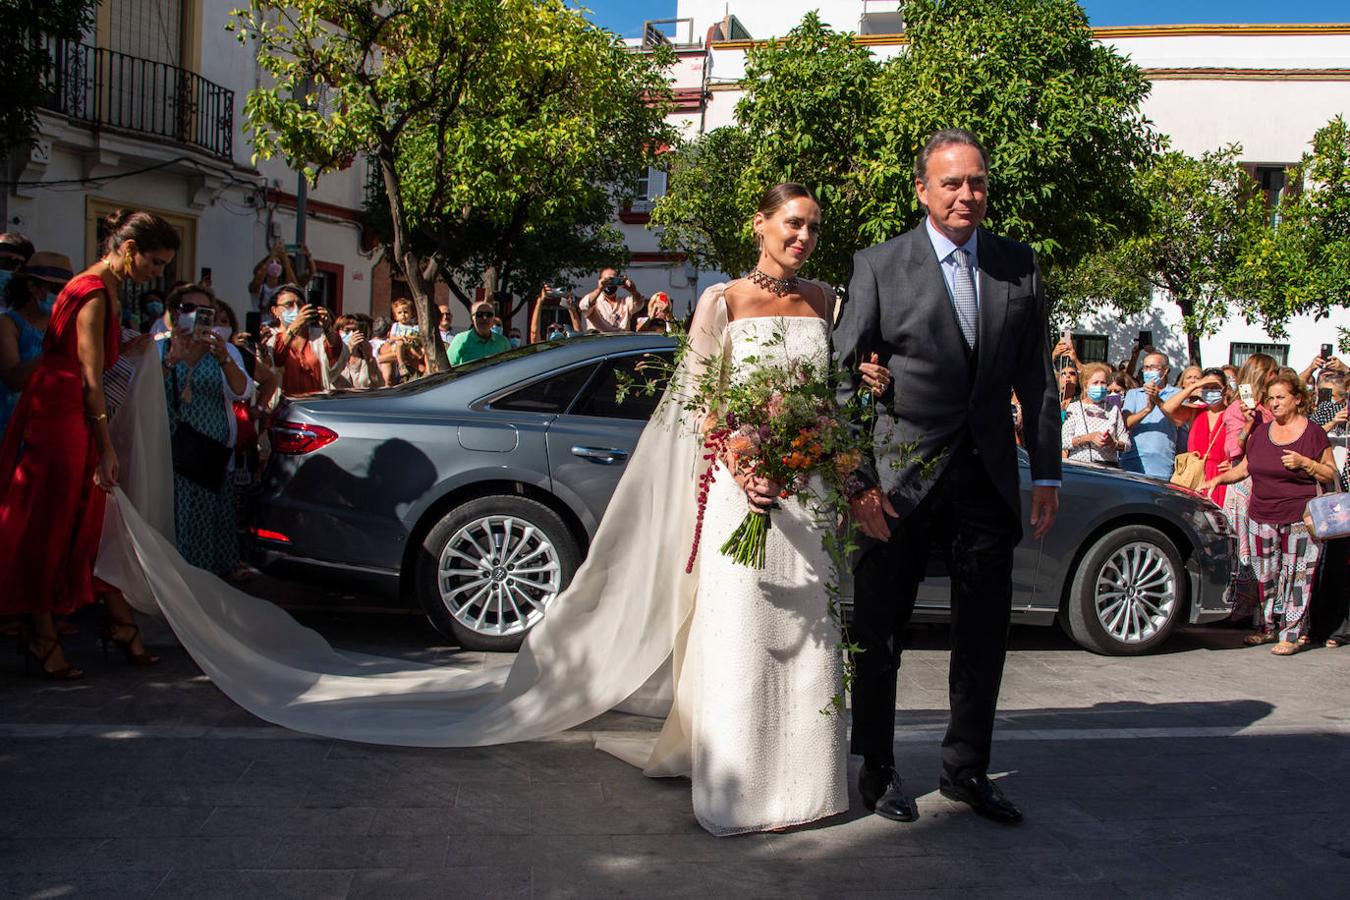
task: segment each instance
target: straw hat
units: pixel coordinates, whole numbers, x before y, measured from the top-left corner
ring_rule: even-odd
[[[45,282],[60,290],[73,276],[73,269],[70,259],[63,254],[46,251],[38,251],[33,254],[21,270],[28,276]]]

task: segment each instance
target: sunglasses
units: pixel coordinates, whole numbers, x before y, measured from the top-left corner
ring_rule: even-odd
[[[475,319],[491,319],[495,318],[495,313],[487,311],[478,311],[473,314]]]
[[[14,271],[20,268],[24,262],[21,258],[12,256],[0,256],[0,270],[9,271]]]

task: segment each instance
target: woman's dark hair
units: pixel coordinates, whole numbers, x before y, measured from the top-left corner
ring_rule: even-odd
[[[1134,380],[1127,371],[1119,369],[1114,369],[1108,377],[1107,387],[1118,385],[1127,390],[1132,390],[1137,386]]]
[[[381,316],[374,319],[372,325],[372,331],[371,336],[378,339],[387,339],[390,330],[391,324],[386,317]]]
[[[297,306],[304,306],[309,302],[304,288],[297,284],[293,283],[286,283],[279,286],[273,294],[270,305],[275,306],[279,305],[280,297],[284,294],[290,294],[296,297],[297,302]]]
[[[177,251],[181,243],[178,234],[167,221],[151,213],[127,209],[119,209],[103,220],[107,236],[103,248],[103,254],[114,252],[127,240],[134,240],[141,252],[168,251]]]
[[[1202,369],[1201,380],[1211,377],[1215,377],[1226,386],[1227,376],[1226,372],[1222,369],[1217,367],[1210,367]]]
[[[770,188],[761,196],[757,211],[767,218],[771,216],[781,207],[792,200],[802,198],[817,202],[812,192],[802,184],[791,182],[784,182]]]

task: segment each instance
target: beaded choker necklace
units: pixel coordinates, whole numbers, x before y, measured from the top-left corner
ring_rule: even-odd
[[[799,282],[797,276],[791,276],[785,279],[776,278],[763,272],[756,267],[747,276],[753,283],[778,297],[797,292]]]

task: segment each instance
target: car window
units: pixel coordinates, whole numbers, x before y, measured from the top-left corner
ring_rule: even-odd
[[[491,403],[492,409],[540,413],[560,413],[569,407],[580,389],[587,383],[598,364],[580,366],[532,383]]]
[[[576,415],[646,421],[653,413],[663,390],[673,354],[667,350],[652,353],[634,354],[605,360],[600,371],[571,410],[572,414]],[[621,374],[641,385],[653,381],[657,381],[657,390],[650,395],[644,390],[630,390],[621,404],[617,397]],[[645,362],[650,362],[653,356],[661,360],[660,372],[653,372],[650,367],[641,372],[637,368]]]

